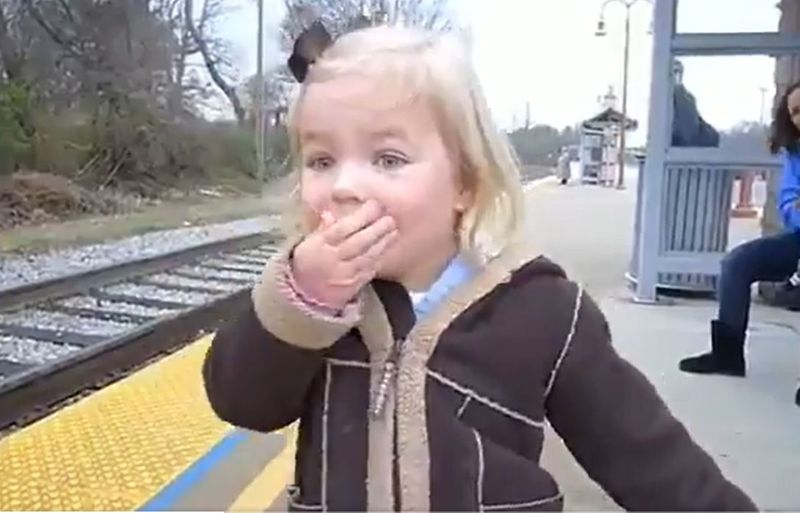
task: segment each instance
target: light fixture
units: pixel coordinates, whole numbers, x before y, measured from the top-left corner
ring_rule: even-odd
[[[603,18],[600,18],[598,21],[597,28],[595,34],[598,37],[602,37],[606,35],[607,33],[605,27],[605,22]]]

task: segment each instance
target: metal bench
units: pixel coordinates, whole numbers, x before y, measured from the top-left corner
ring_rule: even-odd
[[[781,164],[776,158],[766,155],[749,156],[725,154],[718,149],[670,148],[667,152],[663,175],[658,249],[656,264],[658,273],[657,288],[709,293],[715,291],[721,260],[727,252],[731,212],[733,185],[737,172],[756,170],[780,170]],[[637,200],[634,231],[634,249],[628,276],[635,283],[638,275],[639,235],[642,225],[642,201],[644,180],[640,179],[637,186]],[[644,159],[640,159],[640,173],[644,172]]]

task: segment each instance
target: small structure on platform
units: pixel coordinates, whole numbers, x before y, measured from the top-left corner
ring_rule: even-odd
[[[601,105],[605,108],[599,114],[581,123],[579,156],[580,164],[580,174],[582,183],[609,185],[613,184],[618,166],[618,160],[620,141],[620,131],[623,124],[623,114],[615,109],[616,98],[612,87],[601,100]],[[628,117],[624,124],[626,131],[635,130],[638,126],[637,121]]]

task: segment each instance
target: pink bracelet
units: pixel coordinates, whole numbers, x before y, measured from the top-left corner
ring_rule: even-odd
[[[291,263],[288,261],[284,273],[284,277],[292,293],[302,302],[308,307],[320,313],[333,317],[341,316],[344,309],[340,309],[327,304],[316,299],[304,292],[297,282],[291,267]]]

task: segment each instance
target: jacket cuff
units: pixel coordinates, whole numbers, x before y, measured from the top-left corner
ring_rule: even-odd
[[[362,300],[358,298],[350,303],[340,312],[333,312],[306,301],[293,286],[290,260],[293,247],[292,245],[267,263],[260,281],[252,290],[252,298],[255,314],[262,326],[273,335],[289,344],[305,349],[320,350],[328,348],[349,331],[360,321]]]

